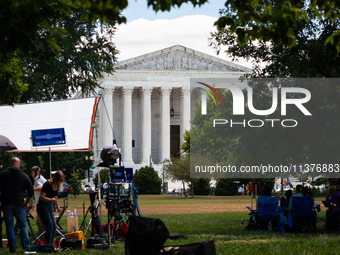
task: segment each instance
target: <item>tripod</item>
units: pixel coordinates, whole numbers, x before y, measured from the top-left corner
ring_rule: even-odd
[[[29,236],[30,234],[33,238],[35,243],[38,244],[38,242],[35,234],[32,227],[31,222],[30,224],[30,219],[34,219],[34,218],[30,212],[30,211],[32,208],[32,206],[31,205],[26,208],[25,207],[26,213],[26,218],[29,229],[28,228]],[[19,230],[19,225],[17,222],[16,225],[14,227],[14,232],[16,235]]]
[[[102,226],[98,213],[98,207],[100,206],[100,202],[101,203],[105,206],[104,202],[97,201],[96,205],[94,205],[95,195],[98,193],[93,191],[89,194],[90,196],[91,205],[88,208],[85,214],[82,222],[80,228],[84,233],[84,235],[85,237],[91,225],[91,237],[95,236],[94,235],[94,233],[98,233],[98,235],[101,235],[102,231]],[[91,215],[91,218],[87,226],[86,227],[86,219],[87,215],[90,211]]]

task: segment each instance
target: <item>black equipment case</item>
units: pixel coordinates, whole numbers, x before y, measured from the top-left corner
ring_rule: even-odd
[[[80,249],[82,248],[82,240],[72,239],[62,239],[60,245],[61,248],[65,248]]]
[[[97,237],[89,237],[91,238],[87,239],[87,248],[100,249],[104,250],[109,248],[109,244],[108,244],[106,239],[101,238]]]
[[[213,238],[211,239],[206,241],[182,245],[172,246],[164,246],[161,251],[160,255],[216,255],[216,251]]]

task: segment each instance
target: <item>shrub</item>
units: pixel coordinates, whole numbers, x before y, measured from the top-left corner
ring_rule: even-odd
[[[207,179],[201,178],[199,179],[192,179],[194,194],[197,195],[209,195],[211,193],[210,180],[211,179]],[[189,186],[189,190],[191,190],[191,183]]]
[[[158,174],[154,169],[155,168],[151,167],[145,166],[147,167],[143,167],[135,172],[134,177],[134,181],[135,185],[138,189],[139,194],[160,194],[161,190],[162,181]]]
[[[237,193],[237,189],[239,185],[239,183],[234,183],[233,179],[218,179],[217,183],[216,181],[215,195],[218,196],[225,196],[236,195]]]

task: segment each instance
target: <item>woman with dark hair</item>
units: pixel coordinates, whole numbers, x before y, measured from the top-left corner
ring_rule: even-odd
[[[267,186],[265,186],[262,191],[261,196],[271,196],[272,194],[271,195],[272,191],[271,193],[271,188]]]
[[[60,213],[60,208],[58,204],[58,190],[60,186],[64,181],[64,173],[61,171],[57,171],[52,179],[45,182],[42,188],[40,198],[37,207],[37,211],[44,225],[46,230],[45,237],[45,243],[53,244],[56,232],[56,224],[53,207],[53,202]]]
[[[261,195],[258,197],[262,196],[266,196],[271,197],[272,193],[271,195],[272,192],[270,187],[266,186],[264,186],[262,190]],[[256,205],[256,209],[259,210],[259,206],[258,199],[257,197]]]
[[[292,190],[287,190],[285,193],[285,197],[281,197],[280,202],[281,200],[281,207],[284,213],[284,216],[288,217],[288,209],[291,197],[292,197]]]

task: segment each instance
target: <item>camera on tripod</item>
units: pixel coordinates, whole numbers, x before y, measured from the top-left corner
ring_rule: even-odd
[[[115,218],[120,220],[122,218],[121,213],[129,213],[132,211],[131,206],[130,191],[130,187],[126,195],[122,191],[124,184],[128,184],[133,183],[133,168],[126,168],[121,165],[121,153],[119,149],[115,146],[105,147],[104,148],[101,153],[101,158],[104,162],[99,165],[109,167],[109,187],[107,190],[107,196],[106,205],[108,212],[111,217],[114,216]]]
[[[108,167],[113,166],[118,163],[120,166],[121,162],[121,154],[118,148],[114,145],[115,146],[104,147],[104,149],[102,151],[100,156],[103,161],[99,166],[101,166]],[[119,160],[119,162],[116,161]]]

